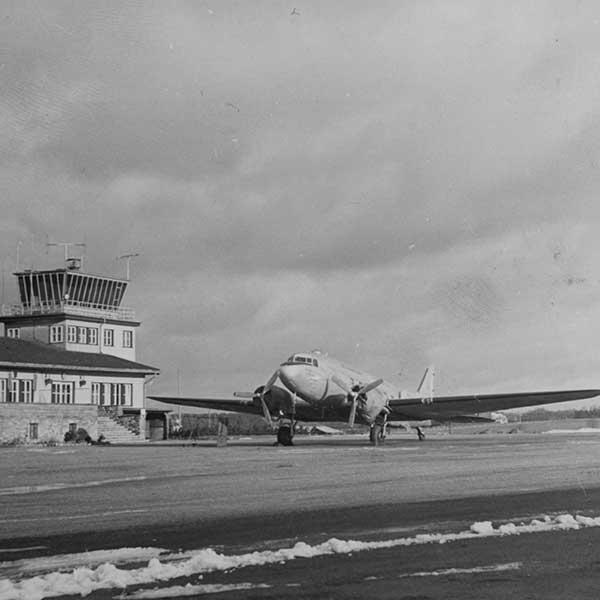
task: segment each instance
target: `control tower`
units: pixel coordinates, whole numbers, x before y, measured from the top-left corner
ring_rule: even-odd
[[[81,272],[81,259],[68,258],[64,268],[48,270],[25,270],[14,273],[18,281],[20,304],[1,307],[0,321],[5,326],[5,336],[49,344],[65,350],[113,355],[131,361],[135,361],[135,330],[141,324],[136,319],[133,309],[120,306],[128,286],[128,280]]]

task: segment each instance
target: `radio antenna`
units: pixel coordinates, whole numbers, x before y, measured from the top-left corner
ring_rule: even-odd
[[[131,254],[127,254],[116,257],[115,261],[116,260],[125,260],[126,262],[126,280],[129,281],[130,279],[130,264],[132,259],[141,255],[138,253],[129,253]]]

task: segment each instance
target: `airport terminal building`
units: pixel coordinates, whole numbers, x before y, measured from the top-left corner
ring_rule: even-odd
[[[66,432],[84,428],[93,440],[102,435],[110,442],[140,441],[147,438],[162,439],[166,431],[165,412],[144,410],[146,386],[159,372],[157,368],[136,362],[136,331],[140,324],[136,319],[134,311],[121,305],[129,280],[82,273],[78,259],[69,259],[65,268],[49,270],[26,270],[16,273],[20,303],[2,307],[0,321],[4,326],[4,336],[0,338],[0,442],[37,441],[63,441]]]

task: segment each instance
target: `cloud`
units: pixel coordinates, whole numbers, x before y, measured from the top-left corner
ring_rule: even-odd
[[[266,378],[277,362],[299,348],[322,347],[378,374],[408,373],[416,380],[424,365],[435,360],[446,388],[464,392],[470,382],[495,389],[505,382],[588,381],[580,356],[588,356],[588,322],[595,317],[593,264],[598,187],[598,20],[594,5],[553,3],[542,6],[421,3],[304,2],[294,17],[278,2],[152,5],[133,1],[115,4],[68,3],[8,5],[0,10],[0,31],[6,50],[0,59],[0,205],[6,217],[2,247],[6,272],[14,267],[18,242],[21,265],[55,266],[61,256],[45,247],[46,240],[86,241],[88,270],[122,275],[117,255],[137,251],[128,299],[145,322],[140,333],[140,358],[162,367],[165,392],[179,369],[190,392],[202,387],[225,391]]]

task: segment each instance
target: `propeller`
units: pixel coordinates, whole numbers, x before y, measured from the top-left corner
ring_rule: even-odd
[[[350,427],[354,427],[357,406],[359,398],[365,397],[368,392],[371,391],[383,383],[383,379],[378,379],[361,387],[356,385],[351,388],[341,379],[334,375],[331,377],[332,381],[347,393],[349,399],[352,403],[351,409],[348,421]]]
[[[266,393],[270,391],[272,386],[275,382],[279,376],[279,370],[276,370],[263,387],[259,388],[260,392],[254,394],[254,397],[259,399],[262,409],[264,418],[267,422],[272,429],[273,427],[273,423],[269,409],[266,403],[265,398]]]

